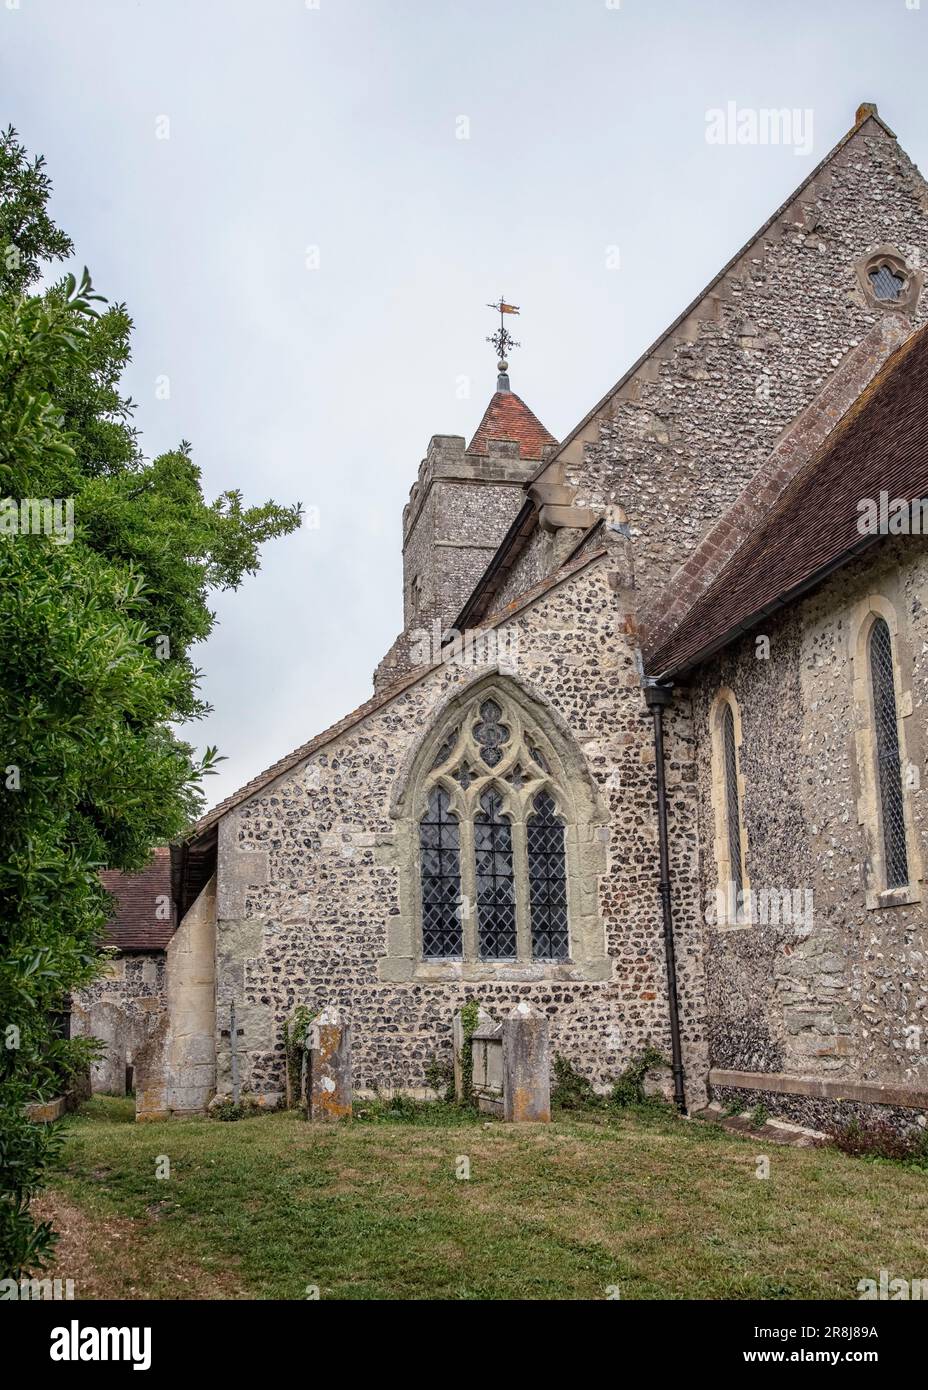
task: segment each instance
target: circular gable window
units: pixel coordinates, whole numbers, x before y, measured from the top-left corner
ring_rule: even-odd
[[[923,278],[922,273],[911,268],[897,247],[883,245],[861,259],[857,265],[858,279],[866,299],[871,307],[894,311],[912,312],[916,306]]]

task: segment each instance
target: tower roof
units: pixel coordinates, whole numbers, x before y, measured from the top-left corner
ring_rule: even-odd
[[[513,441],[519,445],[519,455],[521,459],[541,461],[546,446],[556,445],[557,441],[518,395],[507,389],[498,389],[490,400],[482,419],[467,449],[467,453],[481,455],[489,454],[489,440]]]

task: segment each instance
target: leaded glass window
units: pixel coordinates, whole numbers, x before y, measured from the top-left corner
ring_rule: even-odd
[[[876,298],[882,301],[892,301],[899,298],[906,284],[905,277],[898,274],[888,265],[883,265],[869,270],[869,276]]]
[[[873,623],[869,639],[869,649],[876,741],[876,755],[886,888],[904,887],[909,881],[897,711],[896,707],[892,641],[888,623],[879,616]]]
[[[558,818],[556,804],[548,791],[540,791],[534,799],[532,813],[527,820],[527,848],[532,954],[534,959],[566,959],[569,951],[564,823]]]
[[[482,958],[498,959],[515,958],[517,953],[515,890],[511,824],[505,812],[501,795],[494,790],[487,790],[480,799],[480,812],[475,816],[474,837],[479,950]]]
[[[423,955],[427,958],[461,957],[462,949],[460,855],[460,834],[458,818],[451,812],[448,794],[443,787],[435,787],[429,795],[427,811],[420,821],[421,884],[422,894],[422,937]]]
[[[504,687],[493,685],[456,710],[430,740],[419,807],[421,946],[423,960],[457,958],[466,961],[518,961],[520,965],[540,961],[572,961],[568,827],[577,816],[557,746],[543,726],[536,725],[519,702],[507,698]]]
[[[729,875],[735,894],[743,893],[743,878],[741,844],[741,824],[738,782],[738,766],[733,709],[726,700],[722,710],[722,743],[724,763],[725,811],[729,861]]]
[[[739,756],[741,739],[738,706],[733,693],[723,687],[713,705],[710,720],[712,748],[712,799],[715,818],[715,855],[718,872],[716,921],[720,928],[748,925],[752,921],[751,900],[746,864],[747,849],[740,793]]]

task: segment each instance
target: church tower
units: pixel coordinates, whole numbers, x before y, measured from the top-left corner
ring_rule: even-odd
[[[437,622],[443,632],[452,625],[525,501],[525,486],[557,447],[557,441],[511,387],[504,350],[514,344],[502,326],[491,340],[500,348],[497,387],[469,444],[460,436],[433,435],[403,513],[403,568],[404,630],[374,674],[375,691],[381,691],[417,664],[410,650],[412,633],[432,632]]]

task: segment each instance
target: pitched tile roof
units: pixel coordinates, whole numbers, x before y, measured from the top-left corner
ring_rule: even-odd
[[[530,460],[541,460],[546,446],[556,446],[557,442],[520,397],[513,392],[497,390],[491,399],[467,450],[470,454],[488,454],[490,440],[504,440],[518,443],[520,458]]]
[[[150,864],[140,872],[131,875],[109,869],[100,875],[104,885],[117,899],[117,909],[114,917],[107,925],[105,936],[106,943],[124,951],[147,951],[164,949],[173,935],[176,925],[172,908],[171,859],[169,847],[160,847],[155,850]],[[165,897],[169,906],[169,916],[162,916]]]
[[[665,679],[683,674],[763,618],[799,595],[879,538],[860,534],[858,503],[865,498],[879,499],[882,490],[891,498],[928,498],[928,330],[926,326],[912,336],[893,354],[723,568],[668,634],[662,636],[652,650],[645,649],[645,667],[648,674]]]

